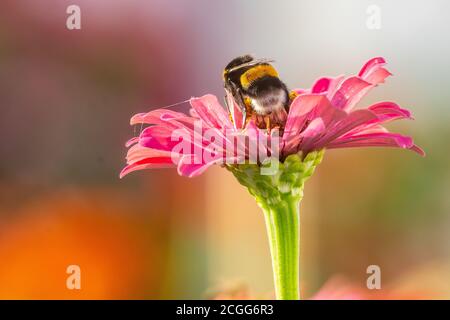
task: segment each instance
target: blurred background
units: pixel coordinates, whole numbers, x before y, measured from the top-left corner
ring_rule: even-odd
[[[365,61],[375,56],[384,56],[393,75],[360,103],[362,107],[381,100],[392,100],[411,110],[417,120],[389,124],[389,129],[411,135],[427,153],[426,159],[404,150],[364,149],[328,151],[321,166],[307,184],[301,208],[301,273],[303,297],[312,298],[329,280],[338,278],[364,292],[369,264],[381,267],[382,287],[374,296],[378,298],[450,298],[450,158],[449,61],[450,3],[446,1],[364,1],[263,1],[63,0],[3,0],[0,9],[0,298],[63,299],[150,299],[228,297],[273,297],[270,259],[263,218],[255,202],[227,171],[216,167],[193,179],[178,177],[175,170],[146,171],[132,174],[120,181],[118,175],[125,162],[125,141],[134,134],[128,123],[131,115],[208,93],[223,96],[221,73],[228,61],[244,52],[274,59],[282,77],[290,87],[309,87],[318,76],[357,73]],[[81,266],[81,290],[66,289],[67,266],[73,264]],[[81,30],[66,29],[67,8],[74,3],[81,8]],[[379,8],[379,29],[368,28],[372,4]]]

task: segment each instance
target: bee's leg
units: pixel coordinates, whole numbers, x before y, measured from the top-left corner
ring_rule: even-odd
[[[264,121],[266,126],[266,128],[269,134],[270,134],[271,128],[271,126],[270,115],[268,115],[264,117]]]
[[[228,116],[231,121],[233,124],[234,126],[234,121],[232,113],[232,109],[229,107],[232,107],[228,104],[228,100],[227,95],[224,98],[224,103],[228,112]]]
[[[229,105],[228,102],[227,95],[225,95],[223,99],[224,99],[224,103],[226,107],[226,108],[229,112],[231,110]]]
[[[246,108],[243,108],[242,111],[242,121],[243,127],[245,127],[247,123],[247,113]]]
[[[235,96],[236,101],[240,107],[242,114],[242,126],[244,127],[246,126],[249,119],[248,118],[248,114],[247,109],[246,100],[242,94],[241,90],[238,88],[236,88],[236,93],[237,91],[236,98]]]

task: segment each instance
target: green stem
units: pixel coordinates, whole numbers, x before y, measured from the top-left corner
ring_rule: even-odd
[[[264,206],[263,208],[269,240],[274,278],[276,298],[280,300],[297,300],[300,298],[299,283],[299,213],[298,209],[299,203],[299,198],[293,197],[284,197],[283,201],[269,206]]]
[[[282,162],[278,162],[278,169],[270,175],[262,174],[261,166],[250,164],[228,165],[227,169],[231,171],[240,183],[247,188],[250,194],[254,196],[257,203],[262,209],[264,213],[270,245],[276,293],[276,299],[282,299],[291,300],[300,298],[299,287],[299,203],[303,196],[304,183],[313,173],[323,157],[323,150],[308,153],[304,158],[297,154],[290,155]]]

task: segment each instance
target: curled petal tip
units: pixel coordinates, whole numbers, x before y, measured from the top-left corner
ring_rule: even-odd
[[[386,64],[386,60],[382,57],[376,57],[367,61],[361,69],[358,75],[361,76],[365,75],[366,74],[373,68],[380,67]]]
[[[139,137],[134,137],[130,139],[125,143],[125,147],[127,148],[135,144],[139,141]]]
[[[124,172],[125,170],[125,169],[121,171],[119,175],[119,179],[121,179],[128,173]]]
[[[140,113],[133,115],[130,119],[130,125],[132,125],[137,124],[142,122],[142,119],[145,115],[145,113]]]
[[[411,150],[415,152],[420,155],[420,156],[425,157],[426,155],[425,151],[423,149],[416,145],[413,145],[413,146],[409,148]]]

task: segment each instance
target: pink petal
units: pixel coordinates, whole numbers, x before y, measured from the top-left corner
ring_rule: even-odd
[[[286,139],[290,136],[298,135],[303,128],[307,119],[307,115],[311,112],[313,108],[317,106],[324,98],[323,96],[319,95],[314,95],[309,94],[296,97],[293,101],[290,106],[287,120],[285,125],[284,136],[283,138]]]
[[[191,105],[201,119],[209,126],[217,128],[231,128],[232,125],[227,112],[219,103],[216,96],[210,94],[197,98],[191,98],[190,101]]]
[[[333,106],[327,98],[324,98],[321,102],[311,113],[312,117],[307,118],[313,119],[319,117],[321,118],[327,130],[331,127],[336,123],[347,117],[347,113]]]
[[[176,139],[172,140],[174,132],[172,129],[164,126],[154,126],[145,128],[141,134],[139,142],[141,146],[154,149],[167,151],[171,151],[180,141]],[[185,139],[190,139],[190,135],[186,129],[186,134],[182,137]]]
[[[311,93],[317,93],[327,92],[332,80],[332,78],[328,77],[324,77],[319,79],[313,84],[311,91]]]
[[[186,116],[183,113],[177,112],[171,110],[165,109],[157,109],[151,111],[147,113],[140,113],[133,116],[130,120],[130,125],[145,123],[146,124],[161,124],[162,122],[162,118],[167,117],[171,117],[173,118]]]
[[[384,68],[379,68],[381,69],[376,70],[368,75],[369,76],[364,77],[364,80],[375,85],[379,84],[384,82],[384,81],[387,77],[392,75],[388,70]]]
[[[333,78],[332,79],[329,85],[326,96],[331,101],[332,98],[342,83],[345,79],[345,75],[341,75]]]
[[[300,145],[300,142],[307,143],[313,139],[318,135],[325,130],[325,124],[321,118],[316,118],[311,121],[304,131],[297,135],[289,136],[288,140],[286,140],[283,149],[283,153],[286,155],[291,154],[297,152]]]
[[[163,157],[157,157],[155,158],[148,158],[131,164],[125,167],[121,172],[119,176],[121,178],[122,178],[126,175],[134,171],[146,169],[161,168],[169,168],[174,166],[174,164],[171,158]]]
[[[362,134],[338,139],[330,143],[326,148],[337,148],[360,147],[376,147],[380,146],[385,147],[397,147],[411,150],[417,153],[422,156],[425,156],[425,152],[419,147],[414,144],[412,138],[395,133],[374,133],[370,134]]]
[[[413,142],[411,137],[400,135],[401,134],[386,132],[388,133],[382,133],[360,134],[348,137],[336,139],[334,142],[330,143],[330,145],[344,145],[354,144],[360,146],[365,146],[365,144],[389,144],[393,143],[397,146],[403,148],[409,148],[413,146]]]
[[[376,124],[372,124],[370,125],[363,125],[359,126],[345,134],[341,137],[344,138],[350,136],[358,135],[360,134],[379,133],[385,133],[389,131],[384,127],[380,125]]]
[[[354,76],[348,78],[344,80],[335,93],[331,99],[331,104],[337,108],[342,109],[348,111],[352,109],[361,99],[368,91],[372,86],[372,84],[364,80],[359,77]]]
[[[190,116],[195,118],[199,118],[199,117],[196,111],[192,108],[190,108],[189,111]]]
[[[186,164],[182,164],[180,161],[180,163],[177,170],[179,175],[184,176],[191,178],[197,176],[201,174],[209,168],[212,164],[213,163],[205,164],[194,164],[190,165]]]
[[[138,144],[134,145],[128,150],[126,158],[128,164],[134,163],[147,158],[170,158],[171,156],[171,152],[167,151],[163,151],[144,147]]]
[[[385,59],[381,57],[377,57],[368,61],[359,72],[359,76],[366,81],[376,85],[380,83],[384,82],[385,78],[391,75],[389,71],[384,68],[384,66],[386,63]]]
[[[378,117],[369,121],[350,131],[343,136],[353,135],[358,133],[365,132],[369,133],[370,131],[377,132],[383,132],[387,130],[383,129],[380,129],[379,125],[391,121],[401,119],[412,119],[411,114],[408,110],[400,108],[397,104],[390,102],[380,102],[369,107],[368,109]],[[371,130],[372,126],[375,129]]]
[[[310,122],[310,123],[303,132],[301,132],[300,136],[304,138],[310,138],[315,136],[319,133],[324,131],[325,129],[325,125],[322,119],[323,118],[315,118],[314,120]]]
[[[345,117],[346,113],[332,106],[331,105],[327,98],[322,95],[314,94],[305,94],[295,98],[290,107],[288,117],[283,136],[283,141],[287,141],[292,137],[297,136],[301,131],[305,129],[306,124],[318,117],[322,118],[324,125],[327,126],[332,122]]]
[[[386,62],[382,57],[378,57],[370,60],[364,65],[357,76],[353,76],[346,79],[341,83],[339,85],[333,94],[329,96],[333,105],[338,108],[348,111],[352,110],[361,99],[372,87],[384,82],[385,78],[392,74],[383,67]]]
[[[341,136],[353,129],[363,124],[373,120],[377,118],[375,114],[368,110],[357,110],[354,111],[331,127],[327,129],[326,133],[318,141],[314,142],[314,146],[310,146],[315,149],[320,149],[327,146],[328,143]]]
[[[343,81],[345,77],[341,75],[342,76],[332,77],[322,77],[316,80],[313,85],[311,91],[311,93],[322,93],[322,94],[326,93],[326,94],[329,99],[333,96],[336,91],[336,90]]]
[[[198,132],[198,136],[191,130],[183,126],[175,130],[161,126],[154,126],[146,128],[141,134],[139,142],[140,146],[153,149],[170,152],[174,152],[174,148],[181,143],[185,143],[189,145],[189,150],[179,150],[188,154],[197,152],[202,153],[206,151],[211,153],[216,152],[224,153],[223,147],[227,140],[227,138],[220,129],[212,128],[203,128],[203,132]],[[205,136],[205,130],[214,130],[217,138],[212,141],[208,141]],[[186,118],[180,118],[176,120],[182,122]]]
[[[362,68],[361,69],[358,75],[361,77],[367,77],[371,73],[377,70],[386,64],[386,62],[384,58],[382,57],[375,57],[366,62]]]
[[[138,141],[139,143],[139,137],[134,137],[130,139],[125,143],[125,147],[127,147],[127,148],[137,143]]]
[[[417,153],[423,157],[427,156],[426,155],[425,151],[423,149],[416,145],[414,145],[408,149],[411,150]]]
[[[188,155],[182,157],[178,164],[178,174],[184,176],[190,177],[194,177],[199,175],[203,173],[207,169],[211,166],[218,163],[223,163],[224,159],[222,158],[206,163],[195,164],[193,155]]]
[[[324,95],[310,94],[297,97],[292,103],[283,137],[283,141],[285,144],[286,152],[294,148],[293,143],[297,141],[300,142],[296,149],[306,150],[310,147],[316,138],[309,137],[308,139],[303,139],[303,140],[296,138],[302,131],[306,129],[306,125],[317,118],[321,118],[324,127],[322,132],[317,131],[318,129],[314,131],[315,135],[317,136],[333,127],[338,122],[347,117],[347,113],[346,112],[332,106],[327,98]]]
[[[266,148],[265,150],[261,150],[262,147],[267,147],[266,145],[259,143],[263,137],[267,134],[257,127],[253,120],[250,120],[248,124],[244,133],[245,136],[248,137],[248,146],[249,147],[245,146],[245,150],[248,157],[251,161],[256,162],[260,159],[259,155],[262,154],[266,155],[271,151]]]
[[[183,117],[180,117],[172,119],[165,119],[163,120],[167,123],[166,124],[171,126],[174,128],[181,129],[185,129],[189,131],[189,132],[193,132],[195,129],[197,124],[197,128],[202,128],[203,131],[208,129],[203,126],[202,120],[198,118],[186,116]]]
[[[392,102],[381,102],[368,107],[368,109],[376,114],[378,118],[378,123],[384,123],[388,121],[407,118],[408,119],[412,119],[411,114],[407,109],[402,109],[396,104]]]
[[[189,117],[181,117],[176,119],[169,121],[171,125],[179,129],[185,129],[187,133],[189,133],[191,141],[197,146],[199,146],[202,148],[207,148],[208,145],[217,147],[222,148],[224,144],[228,141],[228,137],[224,133],[233,129],[229,128],[225,128],[221,129],[217,128],[206,127],[202,125],[204,123],[199,123],[200,119]],[[219,141],[215,141],[212,143],[208,141],[203,141],[202,137],[205,137],[206,132],[210,132],[211,130],[214,131],[215,135],[220,138]],[[193,139],[196,137],[194,132],[198,133],[200,139]]]

